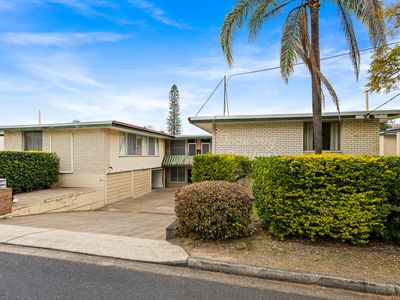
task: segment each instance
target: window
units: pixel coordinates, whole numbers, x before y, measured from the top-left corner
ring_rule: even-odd
[[[322,125],[322,150],[327,151],[340,151],[340,127],[338,122],[324,122]],[[304,151],[314,151],[313,130],[313,123],[304,123]]]
[[[170,170],[170,181],[173,182],[185,182],[186,178],[185,177],[185,168],[181,167],[172,167]]]
[[[201,146],[201,154],[206,154],[210,153],[210,143],[202,143]]]
[[[27,151],[42,151],[43,149],[43,140],[42,142],[43,136],[42,131],[34,131],[30,132],[24,132],[23,140],[24,142],[24,150]]]
[[[183,140],[172,140],[170,144],[170,154],[173,155],[185,155],[185,141]]]
[[[154,138],[149,138],[148,147],[148,155],[158,155],[158,139]]]
[[[132,134],[127,134],[127,142],[128,140],[127,153],[125,154],[130,155],[136,155],[136,135]]]
[[[119,144],[119,155],[126,155],[126,133],[120,133]]]
[[[191,157],[192,156],[196,155],[196,143],[188,143],[188,153]]]
[[[120,133],[119,142],[119,155],[124,156],[128,155],[129,156],[157,155],[159,151],[158,146],[158,138],[150,138],[133,134],[127,133]]]
[[[144,153],[143,148],[143,140],[144,140],[141,136],[137,136],[136,139],[136,151],[135,155],[142,155]]]

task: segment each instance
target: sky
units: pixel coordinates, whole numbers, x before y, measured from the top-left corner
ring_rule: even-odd
[[[240,30],[233,44],[234,65],[230,69],[220,47],[219,36],[224,17],[230,10],[236,1],[130,0],[0,0],[0,125],[33,124],[38,123],[38,111],[42,110],[42,123],[53,123],[81,121],[117,120],[161,130],[166,128],[165,122],[168,112],[169,90],[173,84],[177,84],[180,94],[183,134],[202,132],[188,123],[187,118],[195,115],[224,75],[278,66],[281,29],[286,12],[266,23],[255,42],[249,43],[246,29]],[[227,85],[230,115],[311,112],[311,94],[309,74],[304,67],[298,65],[288,84],[284,83],[278,70],[231,78]],[[365,97],[364,92],[371,52],[362,53],[360,79],[356,79],[348,56],[322,62],[322,70],[339,95],[341,111],[365,110]],[[321,57],[347,52],[348,48],[337,15],[336,7],[324,1],[321,10]],[[219,88],[198,116],[222,115],[223,110],[223,89]],[[371,47],[366,29],[357,20],[353,20],[360,49]],[[371,94],[370,99],[370,108],[376,107],[394,94]],[[383,108],[388,109],[400,108],[400,100],[396,100]],[[335,110],[327,94],[325,112]]]

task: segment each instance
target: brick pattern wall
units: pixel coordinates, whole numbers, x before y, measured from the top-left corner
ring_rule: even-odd
[[[380,139],[380,145],[381,149],[380,151],[380,155],[397,155],[397,142],[396,135],[388,135],[384,136],[381,136]]]
[[[294,155],[303,153],[303,122],[299,121],[286,122],[284,121],[275,121],[271,122],[253,122],[231,123],[217,123],[213,131],[213,141],[215,153],[220,154],[238,154],[253,157],[258,156],[281,155]]]
[[[47,130],[44,132],[43,151],[50,151],[50,135],[51,137],[51,151],[56,152],[60,159],[60,171],[67,171],[71,170],[71,136],[72,134],[73,146],[73,173],[86,174],[104,174],[108,169],[108,148],[105,148],[107,143],[104,141],[109,137],[104,129],[99,128],[97,129],[75,129],[53,130]]]
[[[22,133],[20,132],[5,132],[4,135],[4,150],[21,151],[22,149]]]
[[[342,153],[346,154],[361,155],[379,155],[379,120],[375,119],[366,121],[363,119],[358,120],[343,120],[341,126],[341,149]]]
[[[8,188],[4,189],[0,189],[0,215],[3,215],[8,214],[12,212],[12,190]]]
[[[217,123],[213,129],[213,148],[217,154],[236,154],[250,156],[250,157],[276,155],[298,155],[303,154],[303,121],[265,121],[263,122]],[[363,155],[379,155],[379,120],[342,120],[340,132],[340,138],[341,152],[346,154]]]

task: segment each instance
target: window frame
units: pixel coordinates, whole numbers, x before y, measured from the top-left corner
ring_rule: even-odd
[[[209,142],[202,142],[201,145],[201,154],[210,154],[211,152],[211,143]],[[208,145],[208,152],[206,153],[204,153],[203,149],[203,145]]]
[[[187,155],[190,156],[195,156],[197,153],[197,144],[195,142],[191,142],[189,143],[188,141],[187,146]],[[194,144],[194,152],[192,155],[190,152],[190,146],[193,146]]]
[[[170,142],[169,149],[170,155],[186,155],[186,141],[184,140],[171,140]],[[173,149],[178,149],[182,150],[183,149],[183,154],[179,153],[181,154],[175,154],[173,153]],[[182,143],[183,141],[183,147],[182,146],[178,147],[173,147],[172,144],[174,143],[177,142]]]
[[[128,132],[120,132],[119,139],[119,157],[155,157],[159,156],[159,138],[146,136]],[[149,141],[150,139],[154,139],[155,143],[155,154],[150,154]],[[132,145],[129,144],[132,143]]]
[[[22,137],[23,135],[22,141],[23,139],[23,146],[22,144],[23,151],[43,151],[44,147],[44,135],[43,131],[37,130],[35,131],[23,131]],[[40,149],[27,149],[26,140],[27,140],[26,135],[30,133],[40,133]]]
[[[172,183],[186,183],[187,178],[186,177],[186,168],[184,167],[170,167],[169,176],[169,181]],[[183,174],[184,180],[182,181],[179,180],[179,169],[184,170]],[[177,180],[172,180],[173,176],[172,175],[174,169],[176,169]]]
[[[341,123],[337,121],[322,121],[323,125],[326,124],[330,124],[329,128],[330,132],[329,134],[330,142],[330,147],[331,149],[324,149],[321,151],[326,152],[341,152]],[[312,122],[303,122],[303,152],[313,152],[315,149],[314,144],[313,129]],[[333,144],[337,144],[337,145],[336,149],[332,149],[333,148],[332,143],[332,133],[333,129],[332,128],[332,124],[337,127],[336,132],[336,137],[333,139],[336,140]],[[311,138],[312,145],[311,149],[309,149],[310,141],[307,139]]]

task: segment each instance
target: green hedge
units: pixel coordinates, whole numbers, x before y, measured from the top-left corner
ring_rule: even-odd
[[[274,235],[281,238],[292,236],[299,236],[314,240],[321,238],[330,238],[357,244],[364,244],[373,236],[389,239],[399,239],[400,219],[399,213],[400,183],[400,157],[394,157],[382,158],[376,157],[341,155],[308,155],[304,156],[280,157],[267,157],[257,158],[253,163],[253,191],[256,207],[263,225]]]
[[[384,239],[391,240],[400,241],[400,157],[396,156],[389,156],[380,158],[385,162],[386,166],[385,173],[385,188],[387,195],[387,200],[389,207],[389,214],[386,221],[385,225],[385,229],[383,237]]]
[[[217,154],[219,155],[211,154],[206,154],[204,155],[200,155],[194,156],[193,160],[192,175],[192,182],[211,181],[223,181],[234,182],[243,177],[249,174],[251,169],[251,162],[249,158],[243,156],[233,155]]]
[[[56,154],[52,153],[39,152],[5,151],[0,151],[0,178],[6,178],[8,187],[12,188],[15,193],[42,189],[51,187],[58,181],[59,165],[59,159]]]

